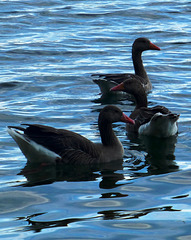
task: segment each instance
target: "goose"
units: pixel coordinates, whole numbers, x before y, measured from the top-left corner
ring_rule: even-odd
[[[154,44],[148,39],[143,37],[139,38],[137,38],[134,42],[132,46],[132,57],[135,73],[135,74],[128,73],[110,74],[93,74],[92,77],[94,77],[93,81],[98,85],[100,89],[102,94],[104,95],[109,93],[111,88],[127,79],[132,79],[140,81],[142,83],[144,88],[147,93],[152,90],[152,85],[149,79],[145,69],[143,65],[142,58],[142,52],[148,50],[160,50],[160,48]]]
[[[121,143],[115,134],[112,128],[112,123],[119,122],[125,122],[130,124],[134,124],[134,120],[131,119],[127,116],[117,107],[110,105],[108,105],[101,110],[99,115],[98,122],[99,129],[102,143],[94,143],[86,138],[77,133],[67,130],[62,129],[58,129],[48,126],[36,124],[22,124],[27,127],[15,126],[8,126],[8,132],[16,142],[21,150],[28,160],[30,162],[37,163],[41,163],[45,162],[54,164],[58,162],[69,164],[81,164],[109,162],[115,160],[122,159],[124,151]]]
[[[158,137],[164,138],[165,137],[169,137],[175,135],[178,131],[177,120],[179,119],[179,115],[171,112],[170,110],[163,106],[158,105],[153,107],[148,107],[147,95],[141,82],[132,80],[125,80],[124,82],[112,88],[111,91],[123,91],[133,95],[136,102],[136,106],[133,112],[131,113],[130,118],[134,120],[135,124],[131,127],[127,122],[126,128],[129,133],[133,132],[142,135]]]

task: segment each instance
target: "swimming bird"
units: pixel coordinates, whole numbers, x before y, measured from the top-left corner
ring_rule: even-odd
[[[178,131],[177,121],[180,116],[171,112],[170,110],[163,106],[158,105],[153,107],[148,107],[147,96],[143,86],[139,81],[131,80],[127,80],[122,83],[112,88],[111,91],[123,91],[133,95],[136,102],[136,106],[133,112],[131,113],[130,118],[135,119],[135,124],[131,127],[127,122],[127,131],[130,133],[135,132],[133,133],[138,133],[143,135],[159,137],[167,137],[175,135]]]
[[[128,117],[118,108],[110,105],[103,108],[100,112],[98,120],[98,124],[102,143],[94,143],[86,138],[77,133],[68,130],[60,129],[53,128],[53,127],[35,124],[25,124],[26,128],[19,126],[20,127],[12,126],[8,126],[8,133],[11,135],[18,145],[23,153],[30,162],[44,162],[51,163],[62,162],[68,164],[84,164],[95,163],[108,162],[119,159],[122,159],[124,153],[122,144],[116,136],[112,128],[112,123],[119,122],[125,122],[130,124],[134,124],[134,120],[133,120]]]
[[[92,80],[98,85],[103,95],[109,93],[111,88],[127,79],[131,79],[140,81],[143,85],[144,88],[147,93],[152,89],[152,85],[149,79],[145,69],[143,65],[142,58],[142,52],[148,50],[160,50],[160,48],[151,42],[149,39],[141,37],[142,38],[137,38],[134,42],[132,46],[132,57],[135,73],[135,74],[128,73],[110,74],[93,74],[92,77],[96,77],[96,79]]]

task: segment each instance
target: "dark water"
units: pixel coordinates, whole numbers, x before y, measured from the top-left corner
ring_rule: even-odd
[[[0,239],[7,239],[148,239],[191,239],[190,222],[191,203],[190,199],[191,173],[190,157],[191,153],[191,98],[190,71],[191,61],[191,2],[187,0],[171,1],[120,1],[63,1],[59,0],[43,1],[0,1],[0,62],[1,66],[0,95],[0,143],[1,149],[0,156],[1,162],[0,169],[1,181],[0,204]],[[97,122],[98,111],[105,105],[96,101],[99,97],[99,90],[90,77],[91,73],[133,72],[131,57],[131,46],[134,39],[141,36],[147,37],[163,50],[155,52],[144,52],[144,64],[153,85],[153,90],[149,95],[149,105],[162,104],[180,115],[178,136],[167,140],[145,139],[131,139],[126,136],[124,124],[115,124],[115,130],[125,148],[125,155],[122,163],[114,163],[94,169],[87,167],[82,168],[46,167],[27,167],[25,158],[6,130],[6,125],[17,125],[23,123],[39,123],[72,130],[77,132],[94,141],[99,141]],[[116,104],[129,115],[135,106],[130,102],[124,101]]]

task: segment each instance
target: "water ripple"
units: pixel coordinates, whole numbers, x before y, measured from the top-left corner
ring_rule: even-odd
[[[177,1],[147,0],[136,2],[132,0],[125,2],[120,0],[112,1],[78,1],[74,0],[64,1],[57,0],[23,1],[11,0],[9,5],[4,1],[0,1],[0,22],[1,40],[0,59],[1,69],[0,92],[0,105],[1,191],[2,206],[1,223],[1,239],[28,239],[32,237],[48,239],[53,238],[84,238],[84,231],[90,239],[147,239],[154,233],[157,238],[178,238],[189,237],[190,225],[190,161],[191,141],[190,126],[191,120],[190,83],[191,47],[190,34],[191,6],[188,0]],[[131,139],[126,136],[125,125],[115,124],[114,128],[126,150],[123,162],[92,169],[87,168],[69,169],[60,166],[56,168],[45,166],[38,167],[26,165],[26,159],[6,131],[7,125],[19,125],[25,122],[46,124],[75,131],[94,141],[100,141],[97,125],[98,113],[105,104],[96,100],[100,97],[98,86],[92,83],[91,73],[103,73],[134,72],[131,57],[131,45],[136,37],[145,36],[161,48],[161,51],[152,52],[147,51],[143,55],[144,64],[153,85],[153,90],[148,96],[149,106],[164,105],[180,115],[178,136],[169,140],[139,139]],[[114,103],[129,115],[134,108],[133,104],[127,101]],[[31,204],[34,199],[35,205]]]

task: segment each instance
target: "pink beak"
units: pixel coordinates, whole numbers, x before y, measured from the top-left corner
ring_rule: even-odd
[[[114,87],[109,90],[111,91],[124,91],[124,83],[123,82]]]
[[[152,50],[162,50],[160,48],[151,42],[150,43],[149,49]]]
[[[134,126],[135,122],[134,120],[130,118],[126,115],[125,116],[124,112],[121,118],[121,121],[127,123],[133,124]]]

